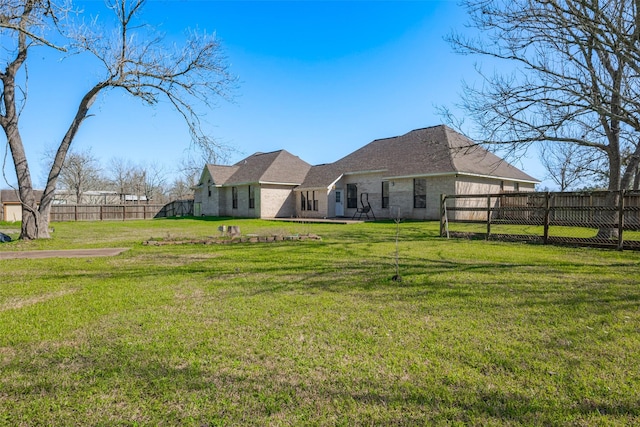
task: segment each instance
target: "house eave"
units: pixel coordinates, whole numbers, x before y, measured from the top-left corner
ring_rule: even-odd
[[[426,177],[443,177],[452,176],[456,177],[463,176],[478,178],[482,178],[500,180],[510,181],[524,183],[537,184],[541,182],[537,180],[533,180],[519,179],[511,177],[503,177],[499,176],[482,174],[478,174],[463,172],[443,172],[441,173],[415,174],[410,175],[388,176],[382,178],[383,180],[400,179],[408,179]]]
[[[314,187],[308,186],[303,186],[305,187],[299,186],[293,190],[296,190],[294,191],[319,190],[324,190],[328,191],[334,188],[337,182],[341,179],[342,179],[345,174],[340,174],[338,177],[327,186],[318,186]]]
[[[223,187],[236,187],[250,185],[271,185],[286,186],[295,187],[300,185],[300,183],[283,182],[265,181],[250,181],[246,182],[233,182],[215,185],[216,184],[211,184],[218,188]]]
[[[333,182],[331,182],[327,188],[328,189],[330,189],[334,187],[339,180],[343,178],[344,174],[340,174]]]
[[[295,187],[300,185],[300,183],[280,182],[262,181],[257,182],[262,185],[269,185],[288,186]]]
[[[507,181],[517,182],[524,183],[537,184],[541,182],[541,181],[533,179],[534,180],[521,179],[510,177],[504,177],[492,175],[477,174],[460,172],[456,175],[460,176],[464,176],[475,177],[495,179]]]
[[[376,170],[366,170],[358,171],[346,172],[343,174],[344,176],[359,175],[375,173],[380,173],[385,172],[388,170],[386,169],[380,169]]]
[[[299,187],[294,189],[294,191],[329,191],[330,187],[321,186],[319,187]]]
[[[247,182],[242,182],[228,183],[220,184],[219,187],[235,187],[249,185],[255,185],[259,184],[259,181],[251,181]]]

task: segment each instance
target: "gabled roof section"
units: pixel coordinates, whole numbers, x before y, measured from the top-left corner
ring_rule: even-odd
[[[298,185],[303,182],[311,166],[310,164],[293,155],[285,150],[281,150],[270,154],[274,155],[273,160],[268,168],[266,168],[259,181],[265,183],[289,183]]]
[[[446,132],[452,158],[452,162],[457,172],[469,174],[482,175],[486,175],[518,181],[537,183],[540,181],[524,172],[457,132],[445,126],[442,126]]]
[[[342,176],[340,170],[335,163],[330,164],[325,164],[314,166],[312,166],[304,180],[298,189],[324,189],[330,186]]]
[[[222,185],[239,169],[235,166],[215,165],[211,164],[207,164],[206,167],[208,171],[214,185]]]
[[[384,171],[383,175],[388,178],[418,176],[457,174],[466,174],[537,183],[536,179],[521,171],[467,138],[444,125],[414,130],[401,136],[375,140],[332,164],[313,167],[311,171],[300,188],[322,188],[327,187],[342,175],[370,171]]]
[[[215,185],[237,185],[253,183],[268,183],[298,185],[303,182],[304,178],[311,167],[311,165],[302,160],[298,157],[293,155],[285,150],[281,150],[268,153],[256,153],[231,166],[206,165]]]

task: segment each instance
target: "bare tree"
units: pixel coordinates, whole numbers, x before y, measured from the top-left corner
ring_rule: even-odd
[[[602,182],[606,181],[608,176],[602,172],[606,169],[606,160],[602,156],[599,158],[594,158],[594,153],[582,146],[574,144],[543,143],[540,149],[540,153],[539,157],[550,178],[558,187],[560,191],[567,191],[590,187],[592,188],[600,186]]]
[[[149,202],[153,200],[160,202],[164,202],[165,185],[167,177],[164,167],[154,162],[142,165],[136,164],[126,159],[120,158],[112,158],[109,163],[109,171],[111,188],[119,194],[121,203],[130,202],[138,203],[141,201]]]
[[[193,198],[194,194],[193,183],[180,175],[179,177],[175,178],[170,187],[168,194],[171,200],[182,200],[186,199]]]
[[[82,203],[84,193],[88,190],[102,190],[100,187],[104,182],[98,161],[89,150],[84,152],[69,152],[60,173],[59,180],[62,187],[75,195],[77,205]]]
[[[165,186],[167,179],[166,173],[163,167],[155,162],[153,162],[148,164],[138,167],[138,176],[140,176],[145,202],[148,203],[152,201],[156,203],[161,203],[165,202],[164,195],[165,197]]]
[[[583,164],[596,163],[605,158],[603,174],[607,176],[607,189],[614,190],[628,188],[640,159],[640,81],[637,77],[640,72],[640,16],[637,2],[630,0],[613,0],[605,2],[597,0],[463,0],[471,18],[470,27],[481,31],[477,37],[454,34],[448,38],[459,53],[478,55],[513,66],[513,72],[507,75],[498,73],[486,74],[480,69],[481,83],[474,85],[464,84],[460,107],[473,120],[471,127],[449,115],[450,122],[482,143],[499,144],[516,154],[539,142],[550,144],[574,144],[584,159]],[[624,152],[630,153],[625,162]]]
[[[121,89],[152,106],[162,99],[167,100],[184,119],[196,145],[206,145],[211,139],[203,132],[196,105],[211,106],[219,97],[228,97],[235,80],[229,73],[219,42],[214,36],[190,32],[184,46],[170,46],[148,26],[137,22],[146,0],[107,0],[107,6],[117,19],[116,30],[102,29],[96,19],[87,25],[61,25],[68,23],[70,7],[55,0],[1,0],[0,5],[0,30],[3,42],[6,60],[0,71],[0,81],[2,82],[0,124],[5,133],[14,163],[23,210],[21,239],[49,238],[48,219],[56,185],[69,150],[80,126],[89,115],[92,105],[100,94],[111,89]],[[93,56],[102,67],[103,75],[80,99],[75,115],[59,145],[50,171],[40,205],[36,204],[29,167],[19,127],[20,112],[26,103],[26,74],[24,70],[33,47],[44,45],[55,49],[54,43],[48,40],[63,39],[72,53]]]
[[[635,169],[631,172],[633,177],[632,182],[629,183],[628,189],[631,189],[635,191],[640,190],[640,165],[636,165]],[[623,167],[627,167],[629,163],[633,157],[626,149],[623,153]]]
[[[113,158],[109,161],[108,170],[109,179],[112,189],[120,196],[120,202],[124,202],[124,196],[127,194],[132,192],[132,183],[135,170],[135,165],[129,160],[122,158]]]
[[[183,180],[187,183],[192,186],[196,185],[206,164],[212,164],[223,165],[228,163],[231,157],[231,154],[237,151],[234,147],[212,139],[206,144],[197,146],[187,152],[180,162],[178,170]]]

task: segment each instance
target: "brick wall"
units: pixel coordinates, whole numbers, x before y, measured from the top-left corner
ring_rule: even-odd
[[[260,188],[260,198],[261,214],[263,218],[285,217],[290,217],[295,216],[296,212],[295,205],[295,196],[293,192],[293,187],[287,187],[271,185],[262,185]],[[256,199],[256,204],[259,202]]]

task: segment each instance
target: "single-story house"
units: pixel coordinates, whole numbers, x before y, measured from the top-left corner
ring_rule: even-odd
[[[256,153],[231,166],[215,165],[206,165],[201,175],[194,197],[194,215],[251,217],[256,218],[291,217],[296,215],[294,188],[302,183],[312,165],[284,150],[267,153]]]
[[[0,221],[16,222],[22,220],[22,206],[18,191],[13,189],[7,189],[3,190],[0,190]],[[39,202],[42,196],[43,192],[42,190],[33,190],[37,201]]]
[[[239,172],[261,156],[272,156],[276,153],[256,154],[233,166],[206,165],[196,192],[196,205],[201,204],[200,214],[216,216],[290,217],[322,218],[364,216],[372,218],[439,219],[441,194],[483,194],[513,191],[534,191],[537,180],[447,126],[442,125],[410,131],[406,135],[376,140],[333,163],[308,167],[306,163],[297,158],[299,166],[280,169],[278,165],[270,164],[270,172],[278,175],[280,196],[265,210],[246,210],[250,203],[224,193],[224,206],[220,199],[221,194],[211,188],[232,188],[251,195],[259,181],[254,176],[250,184]],[[236,200],[235,208],[229,209],[229,198]]]
[[[302,184],[296,187],[297,215],[303,217],[350,217],[362,210],[370,207],[370,216],[382,218],[440,219],[440,199],[442,194],[485,194],[509,191],[534,191],[537,180],[455,131],[443,125],[410,131],[401,136],[376,140],[370,143],[332,164],[315,166],[310,171]],[[313,197],[313,203],[304,202]]]

